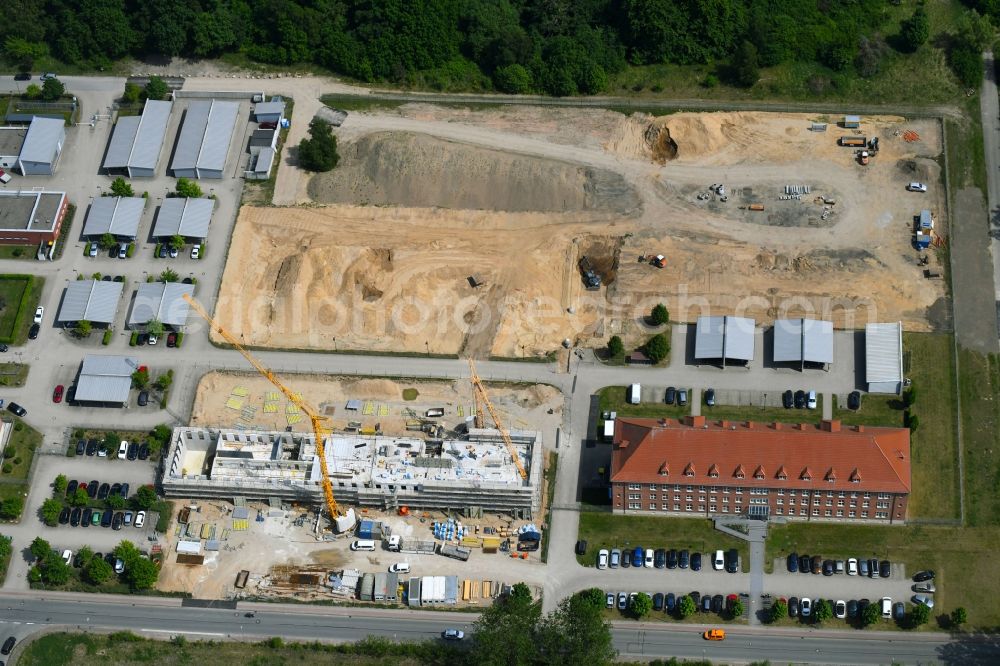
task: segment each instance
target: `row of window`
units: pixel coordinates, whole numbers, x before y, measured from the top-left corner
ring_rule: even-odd
[[[659,510],[666,511],[672,510],[676,512],[681,511],[681,504],[661,504]],[[631,510],[639,510],[643,508],[641,502],[630,502],[627,507]],[[876,511],[874,517],[878,519],[888,519],[890,513],[882,511]],[[690,512],[694,511],[694,505],[685,503],[683,511]],[[834,510],[826,509],[823,514],[826,517],[834,517]],[[806,509],[800,509],[797,515],[804,516],[810,515],[810,511]],[[848,518],[857,518],[857,511],[852,510],[847,513]],[[820,517],[820,510],[814,508],[811,512],[812,517]],[[718,512],[718,506],[713,504],[709,506],[709,512]],[[836,517],[845,517],[845,510],[836,510]],[[783,507],[775,510],[776,515],[786,515]],[[648,510],[657,511],[657,504],[648,504]],[[796,515],[795,509],[791,508],[787,513],[788,517]],[[722,513],[728,513],[730,509],[728,506],[722,506]],[[705,505],[699,505],[698,512],[705,512]]]
[[[693,493],[696,489],[694,486],[684,486],[677,484],[672,486],[668,484],[647,484],[647,490],[655,492],[655,490]],[[841,491],[825,491],[828,498],[838,497],[845,498],[849,496],[853,499],[862,496],[866,499],[870,499],[873,493],[867,492],[862,493]],[[793,490],[775,489],[775,493],[779,496],[784,496],[787,491],[788,496],[796,496],[798,491],[804,497],[810,497],[810,490],[797,491]],[[720,488],[716,486],[698,486],[696,491],[701,494],[720,492]],[[743,487],[737,486],[735,487],[722,487],[721,492],[726,495],[733,491],[737,494],[741,494],[745,491]],[[758,495],[767,495],[771,489],[765,488],[752,488],[747,492]],[[628,490],[643,490],[643,484],[632,483],[628,485]],[[878,493],[876,498],[884,500],[891,499],[892,495],[888,493]],[[812,491],[812,497],[822,497],[824,491]]]

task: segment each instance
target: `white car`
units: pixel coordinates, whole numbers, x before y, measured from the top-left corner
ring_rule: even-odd
[[[927,193],[928,189],[927,185],[919,182],[910,182],[907,186],[907,190],[912,192]]]
[[[885,619],[891,619],[892,601],[891,597],[882,597],[881,600],[881,616]]]
[[[858,575],[858,560],[855,558],[849,558],[847,561],[847,575],[852,576]]]
[[[99,247],[97,242],[92,242],[89,247],[88,256],[92,258],[97,256]]]
[[[442,632],[442,638],[446,640],[462,640],[464,637],[464,633],[462,630],[454,629],[448,629]]]
[[[2,169],[0,169],[0,183],[6,184],[11,181],[11,176]]]
[[[150,334],[148,342],[149,345],[156,345],[158,342],[158,337],[154,335]]]
[[[67,565],[71,565],[73,556],[73,552],[71,550],[67,549],[62,552],[62,558]]]
[[[815,391],[808,391],[807,404],[808,409],[816,409],[817,405],[817,395]]]
[[[722,549],[715,551],[712,563],[713,565],[713,569],[717,571],[722,571],[724,568],[724,553]]]
[[[913,603],[923,605],[930,609],[934,609],[934,599],[926,595],[917,594],[912,597]]]
[[[139,511],[135,517],[134,523],[134,527],[138,528],[142,528],[144,525],[146,515],[146,511]]]
[[[169,256],[172,258],[177,258],[179,254],[179,250],[175,247],[171,247],[169,250]]]
[[[812,603],[810,599],[805,597],[800,600],[800,615],[803,617],[809,617],[811,614],[811,609]]]
[[[654,550],[652,549],[645,549],[645,567],[649,568],[653,568],[655,563]]]
[[[127,455],[128,441],[122,440],[119,447],[117,456],[119,460],[125,460]]]
[[[847,614],[846,606],[846,602],[843,600],[837,600],[834,606],[834,613],[836,618],[841,619],[845,619]]]
[[[402,562],[398,563],[391,564],[388,570],[391,573],[410,573],[410,564],[407,562]]]
[[[597,569],[607,569],[609,562],[609,552],[605,549],[601,549],[598,554],[597,563]]]
[[[36,309],[33,320],[34,324],[41,324],[43,320],[44,312],[44,307],[39,305]]]
[[[192,259],[196,260],[200,258],[200,245],[193,245],[190,256]]]
[[[118,253],[117,255],[119,259],[127,259],[127,251],[128,247],[126,243],[121,243],[119,246]]]
[[[610,609],[610,608],[614,608],[615,604],[615,594],[612,592],[608,592],[606,595],[606,607]]]
[[[114,570],[116,574],[120,574],[124,572],[125,568],[124,561],[120,558],[116,558],[114,566]]]

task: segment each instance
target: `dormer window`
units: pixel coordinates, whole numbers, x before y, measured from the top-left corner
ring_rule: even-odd
[[[745,478],[745,471],[742,465],[738,465],[738,466],[734,472],[734,478],[741,479]]]
[[[788,476],[785,468],[782,465],[777,471],[776,478],[780,480],[787,480]]]
[[[764,480],[765,476],[763,467],[759,465],[754,472],[754,478],[758,480]]]
[[[695,477],[695,469],[693,463],[689,462],[684,471],[684,475],[687,477]]]
[[[716,464],[712,464],[708,472],[709,477],[714,478],[719,478],[719,473],[718,467]]]
[[[810,471],[808,467],[807,467],[802,470],[799,479],[805,481],[811,481],[812,476]]]

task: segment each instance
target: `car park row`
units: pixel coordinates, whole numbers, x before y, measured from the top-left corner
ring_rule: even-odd
[[[686,549],[645,549],[641,547],[618,549],[600,549],[597,558],[597,568],[602,569],[623,567],[673,569],[677,568],[698,571],[702,569],[702,553],[698,552],[691,553]],[[739,569],[739,554],[735,548],[727,551],[717,550],[710,557],[712,568],[718,571],[725,570],[730,573],[737,573]]]
[[[661,593],[645,593],[652,599],[652,611],[671,614],[677,611],[679,603],[684,596],[689,596],[694,603],[695,612],[723,614],[732,614],[735,602],[739,599],[739,595],[735,594],[724,595],[720,594],[702,594],[698,592],[691,592],[687,594]],[[606,608],[616,608],[623,612],[630,608],[639,593],[635,592],[628,593],[607,591],[606,596]]]
[[[889,578],[891,574],[891,563],[887,560],[850,558],[846,560],[825,559],[820,556],[800,555],[794,552],[787,555],[786,566],[789,573],[821,574],[825,576],[844,574],[851,576],[859,576],[873,578]]]
[[[149,456],[149,448],[147,443],[128,442],[123,440],[119,443],[117,455],[118,459],[125,460],[147,460]],[[89,456],[107,457],[108,451],[104,442],[94,438],[87,440],[77,438],[76,445],[76,456],[82,456],[84,455]]]

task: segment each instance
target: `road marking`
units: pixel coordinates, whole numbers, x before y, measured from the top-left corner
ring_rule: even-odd
[[[223,637],[227,635],[223,633],[199,632],[195,631],[176,631],[168,630],[146,629],[140,629],[141,632],[150,633],[159,633],[171,635],[183,634],[186,635],[197,635],[206,636]]]

